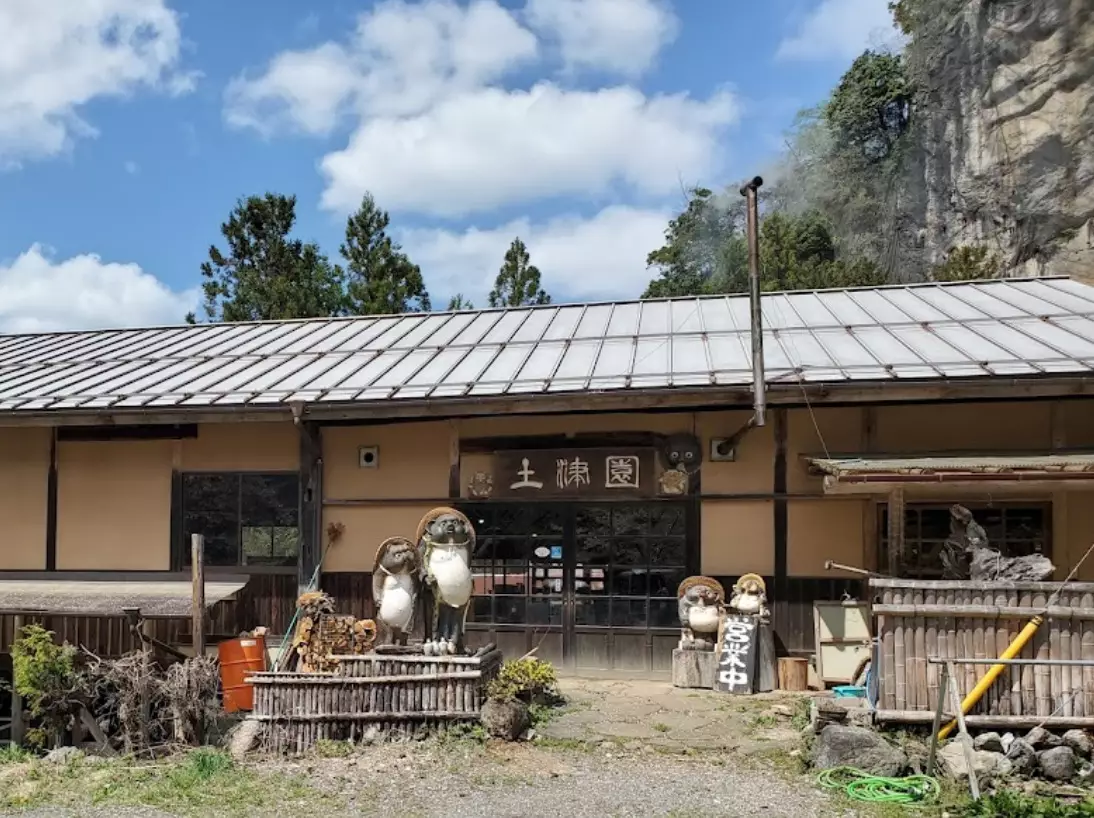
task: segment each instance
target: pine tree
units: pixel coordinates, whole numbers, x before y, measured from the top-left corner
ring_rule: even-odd
[[[347,311],[343,272],[322,254],[316,244],[289,237],[295,222],[295,197],[268,193],[240,200],[220,230],[228,245],[224,253],[214,245],[209,248],[209,260],[201,265],[205,315],[212,321],[278,320],[342,315]],[[185,320],[194,324],[197,318],[191,313]]]
[[[365,194],[359,210],[347,219],[345,242],[341,246],[340,251],[347,263],[349,304],[352,312],[365,315],[392,314],[414,311],[430,311],[431,305],[420,269],[410,261],[399,245],[387,234],[390,219],[388,213],[377,206],[371,194]]]
[[[450,299],[447,309],[449,311],[473,310],[474,306],[472,302],[464,297],[462,293],[458,293]]]
[[[504,261],[488,299],[491,307],[511,307],[550,304],[550,297],[541,287],[541,274],[538,268],[530,263],[530,255],[524,242],[517,236],[505,254]]]

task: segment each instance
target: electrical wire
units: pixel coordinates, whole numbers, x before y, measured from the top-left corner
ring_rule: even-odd
[[[873,803],[893,804],[914,807],[932,805],[938,801],[941,790],[938,780],[930,776],[916,775],[894,778],[871,775],[861,770],[845,766],[822,771],[817,778],[818,783],[823,789],[840,790],[851,800]]]

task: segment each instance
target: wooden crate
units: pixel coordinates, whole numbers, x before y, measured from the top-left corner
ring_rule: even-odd
[[[339,656],[339,669],[331,673],[263,672],[248,677],[255,686],[253,718],[262,722],[261,745],[269,752],[300,754],[322,740],[359,741],[371,736],[418,738],[454,723],[477,723],[485,697],[486,686],[501,666],[501,651],[495,650],[481,657],[435,657],[385,655]]]
[[[876,600],[873,610],[880,645],[878,674],[879,686],[878,718],[886,721],[928,722],[937,704],[941,665],[928,663],[927,657],[991,659],[1000,656],[1036,612],[1045,619],[1017,658],[1081,660],[1091,663],[1083,666],[1012,666],[1006,669],[970,712],[970,724],[998,726],[1094,726],[1094,583],[1012,582],[931,581],[876,578],[869,581]],[[958,689],[962,699],[988,670],[989,665],[956,663]],[[1058,590],[1060,594],[1046,610],[1047,603]]]

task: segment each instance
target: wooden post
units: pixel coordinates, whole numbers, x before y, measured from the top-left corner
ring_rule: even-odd
[[[926,769],[926,775],[933,776],[934,772],[938,741],[938,733],[940,729],[943,710],[945,706],[945,701],[949,691],[949,680],[948,665],[943,665],[941,671],[941,678],[939,686],[936,709],[933,720],[930,745]]]
[[[904,491],[902,487],[897,487],[890,492],[888,498],[888,573],[894,577],[899,577],[902,571],[903,562],[905,523],[904,525],[905,512]]]
[[[195,657],[203,656],[205,652],[205,607],[204,562],[204,537],[200,534],[193,534],[191,538],[191,550],[193,590],[192,607],[193,651]]]
[[[149,728],[151,721],[151,688],[152,666],[152,648],[148,640],[141,638],[142,660],[142,680],[140,705],[141,709],[141,731],[142,751],[151,748],[151,737]],[[146,620],[140,620],[137,627],[141,630],[137,635],[150,636],[151,624]]]
[[[968,770],[969,783],[971,795],[974,801],[978,801],[980,797],[979,786],[974,764],[974,751],[972,739],[968,732],[956,681],[956,673],[953,662],[947,662],[948,677],[947,686],[949,691],[951,703],[955,710],[959,731],[957,740],[961,742]]]
[[[297,598],[306,591],[314,590],[311,586],[312,579],[320,565],[322,557],[322,445],[320,428],[313,422],[300,420],[298,424],[299,438],[299,470],[301,535],[298,559],[298,589]]]
[[[23,704],[21,696],[15,690],[13,677],[11,697],[11,714],[10,739],[13,746],[22,746],[25,736],[25,726],[23,714]],[[24,617],[18,614],[14,616],[14,639],[19,638],[20,632],[24,625]]]

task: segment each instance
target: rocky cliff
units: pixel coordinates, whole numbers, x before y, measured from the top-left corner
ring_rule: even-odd
[[[1094,0],[922,0],[931,7],[914,33],[907,55],[924,97],[919,107],[926,191],[925,240],[933,262],[957,245],[987,244],[1013,275],[1065,274],[1094,280]]]

